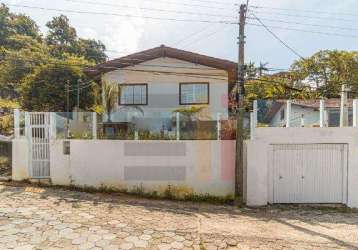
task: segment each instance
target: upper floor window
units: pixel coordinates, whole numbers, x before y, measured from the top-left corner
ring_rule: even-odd
[[[203,104],[209,104],[209,83],[180,83],[180,90],[179,88],[180,96],[180,104],[182,105]]]
[[[148,88],[147,84],[121,84],[120,87],[119,105],[147,105],[148,103]]]

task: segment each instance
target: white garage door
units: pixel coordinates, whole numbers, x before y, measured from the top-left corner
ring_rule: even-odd
[[[287,145],[273,145],[272,159],[273,181],[273,203],[345,203],[346,190],[347,150],[347,144],[289,144]]]

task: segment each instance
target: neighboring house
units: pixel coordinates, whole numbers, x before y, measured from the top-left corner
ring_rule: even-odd
[[[216,120],[218,113],[224,119],[228,119],[228,99],[229,89],[236,83],[237,64],[230,61],[211,57],[169,47],[163,45],[158,47],[106,62],[87,69],[86,74],[95,80],[119,85],[121,89],[118,99],[118,104],[110,118],[113,123],[135,123],[137,127],[150,130],[159,130],[172,131],[175,123],[175,115],[173,111],[180,108],[195,106],[205,106],[202,117],[207,120]],[[134,107],[139,107],[144,113],[138,111]]]
[[[320,100],[293,100],[291,107],[291,112],[290,125],[293,127],[297,127],[301,126],[301,121],[303,118],[305,126],[310,127],[319,126],[320,122]],[[282,127],[286,125],[287,108],[286,101],[279,100],[270,102],[269,107],[266,114],[262,116],[263,123],[265,123],[272,127]],[[330,127],[338,127],[340,122],[340,99],[326,99],[325,102],[325,124]],[[352,126],[352,118],[353,114],[352,109],[352,100],[349,100],[349,125]],[[269,104],[269,101],[265,102]]]

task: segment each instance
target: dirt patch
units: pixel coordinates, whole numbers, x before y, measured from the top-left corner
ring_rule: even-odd
[[[10,157],[4,156],[0,156],[0,176],[3,177],[8,177],[12,175],[12,171],[11,162],[9,158]]]

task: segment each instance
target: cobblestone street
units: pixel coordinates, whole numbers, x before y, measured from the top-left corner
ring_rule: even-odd
[[[238,209],[231,206],[222,206],[185,202],[181,202],[150,200],[118,195],[93,194],[50,188],[39,188],[25,185],[17,186],[0,185],[0,249],[186,249],[318,249],[358,249],[358,214],[334,209],[281,208],[249,209]]]

